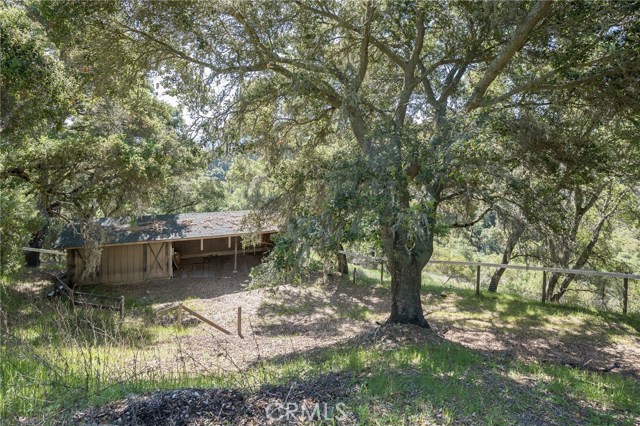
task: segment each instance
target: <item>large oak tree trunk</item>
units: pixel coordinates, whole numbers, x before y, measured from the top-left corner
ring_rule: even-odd
[[[393,261],[387,263],[391,274],[391,314],[388,320],[389,323],[397,323],[416,324],[422,327],[429,328],[429,325],[424,317],[421,299],[421,275],[424,265],[413,258],[411,262]]]
[[[387,259],[387,266],[391,276],[391,314],[386,323],[415,324],[426,328],[430,327],[424,316],[421,299],[421,274],[424,267],[433,253],[433,240],[431,232],[426,232],[426,238],[409,243],[406,232],[397,229],[393,230],[388,228],[380,230]]]
[[[548,298],[552,302],[559,303],[564,294],[568,291],[570,285],[575,279],[575,275],[568,275],[563,280],[559,290],[554,294],[553,294]]]
[[[560,279],[560,274],[556,273],[552,273],[548,279],[546,291],[547,300],[552,300],[555,293],[555,289]]]
[[[593,229],[591,238],[588,244],[584,247],[575,263],[571,267],[571,269],[581,270],[587,263],[600,236],[603,227],[609,217],[616,210],[614,209],[607,215],[602,216],[594,229]],[[567,275],[562,281],[559,290],[555,292],[556,287],[560,279],[560,274],[554,273],[550,278],[547,290],[547,296],[550,301],[558,303],[568,290],[570,285],[575,281],[576,276],[572,274]],[[577,225],[573,234],[573,236],[577,235]],[[567,268],[566,264],[561,266]]]

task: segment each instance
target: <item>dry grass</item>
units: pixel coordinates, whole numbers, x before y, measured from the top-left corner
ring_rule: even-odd
[[[207,372],[243,368],[260,360],[292,355],[345,342],[375,328],[386,319],[389,296],[388,282],[381,286],[378,280],[362,275],[357,284],[338,276],[319,279],[305,286],[282,285],[265,289],[250,289],[248,275],[222,270],[216,277],[167,280],[125,287],[103,287],[102,291],[123,293],[128,297],[157,308],[179,300],[229,330],[236,331],[236,312],[238,305],[243,309],[244,338],[222,334],[201,323],[195,323],[181,334],[163,333],[157,344],[161,353],[172,354],[179,348],[193,354],[191,369]],[[612,368],[616,372],[640,377],[640,334],[633,321],[615,314],[568,307],[546,305],[502,295],[475,297],[470,292],[425,286],[423,297],[427,318],[432,326],[448,340],[473,349],[509,358],[561,363],[598,370]],[[249,263],[256,261],[247,255]]]
[[[47,336],[65,314],[64,304],[47,302],[43,295],[49,284],[33,275],[11,285],[11,296],[16,302],[7,318],[8,328],[19,331],[32,352],[20,347],[7,348],[21,357],[32,353],[53,364],[81,353],[91,369],[75,371],[73,380],[60,376],[65,387],[73,386],[74,393],[57,401],[48,389],[38,403],[21,409],[32,415],[55,403],[59,410],[68,410],[70,405],[90,405],[159,389],[194,388],[223,388],[239,390],[246,397],[259,395],[264,386],[289,386],[293,383],[310,383],[327,372],[354,374],[347,398],[357,419],[384,418],[381,424],[397,424],[409,409],[410,418],[436,423],[473,423],[476,413],[483,422],[499,420],[535,424],[560,412],[558,419],[572,419],[570,423],[583,424],[579,416],[594,415],[596,419],[624,419],[633,399],[638,393],[637,382],[623,376],[638,377],[640,344],[637,318],[580,309],[545,305],[508,296],[475,297],[472,292],[426,285],[423,294],[427,318],[437,333],[403,327],[379,332],[378,323],[386,319],[389,295],[388,282],[380,286],[378,272],[363,270],[357,284],[336,275],[301,286],[282,285],[263,289],[250,289],[247,274],[221,270],[217,275],[202,279],[184,278],[124,286],[101,286],[93,290],[113,294],[124,294],[128,301],[128,318],[116,334],[123,342],[107,346],[99,342],[68,339],[52,340]],[[151,310],[179,301],[234,332],[237,308],[243,306],[243,338],[233,335],[228,336],[190,318],[182,330],[170,322],[153,325]],[[153,397],[138,397],[114,404],[129,409],[131,404],[164,403],[167,392]],[[70,332],[81,331],[75,323],[92,325],[93,316],[83,310],[67,324]],[[94,380],[93,369],[102,367],[100,381],[84,388],[84,380]],[[493,404],[509,404],[514,396],[524,411]],[[16,373],[27,380],[35,365]],[[598,371],[613,366],[612,373],[602,374]],[[572,407],[561,401],[570,398]],[[46,380],[46,368],[39,380]]]

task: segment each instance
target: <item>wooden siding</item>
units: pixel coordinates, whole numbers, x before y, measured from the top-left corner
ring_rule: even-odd
[[[143,250],[145,259],[144,279],[168,278],[172,277],[171,249],[170,251],[171,242],[158,242],[156,243],[150,243],[143,245]]]
[[[174,249],[179,252],[183,258],[216,255],[234,255],[236,240],[238,253],[267,250],[270,245],[270,234],[262,234],[262,243],[257,247],[242,247],[241,237],[237,236],[206,239],[140,243],[103,246],[100,265],[95,274],[87,277],[81,277],[85,267],[85,250],[81,248],[67,249],[67,273],[71,283],[82,285],[104,283],[135,283],[151,279],[168,278],[173,277],[172,257]]]
[[[141,245],[123,245],[103,247],[100,265],[96,274],[86,277],[81,277],[85,267],[85,249],[67,250],[67,265],[68,275],[72,283],[81,285],[103,283],[131,283],[140,282],[148,279],[165,278],[170,278],[172,275],[170,242],[160,242]]]

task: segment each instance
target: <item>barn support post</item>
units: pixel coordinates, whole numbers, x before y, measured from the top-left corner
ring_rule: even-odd
[[[237,273],[237,263],[238,245],[238,237],[233,238],[235,239],[234,258],[234,268],[233,272],[236,273]]]
[[[167,258],[168,266],[168,270],[170,278],[174,278],[173,268],[173,264],[174,254],[175,250],[172,242],[169,242],[168,259]]]
[[[623,283],[623,314],[627,316],[628,306],[628,283],[629,279],[628,278],[624,278]]]

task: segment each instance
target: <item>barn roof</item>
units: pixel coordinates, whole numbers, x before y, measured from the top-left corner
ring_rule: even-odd
[[[155,215],[143,216],[133,219],[125,217],[96,219],[96,223],[102,232],[101,244],[105,245],[122,244],[129,244],[150,241],[166,241],[203,238],[222,237],[244,234],[257,231],[245,225],[244,220],[250,211],[228,211],[223,212],[186,213],[173,215]],[[78,231],[78,226],[69,225],[65,228],[55,243],[58,248],[84,247],[84,239]],[[265,229],[261,229],[260,232],[277,232],[277,227],[268,225]]]

